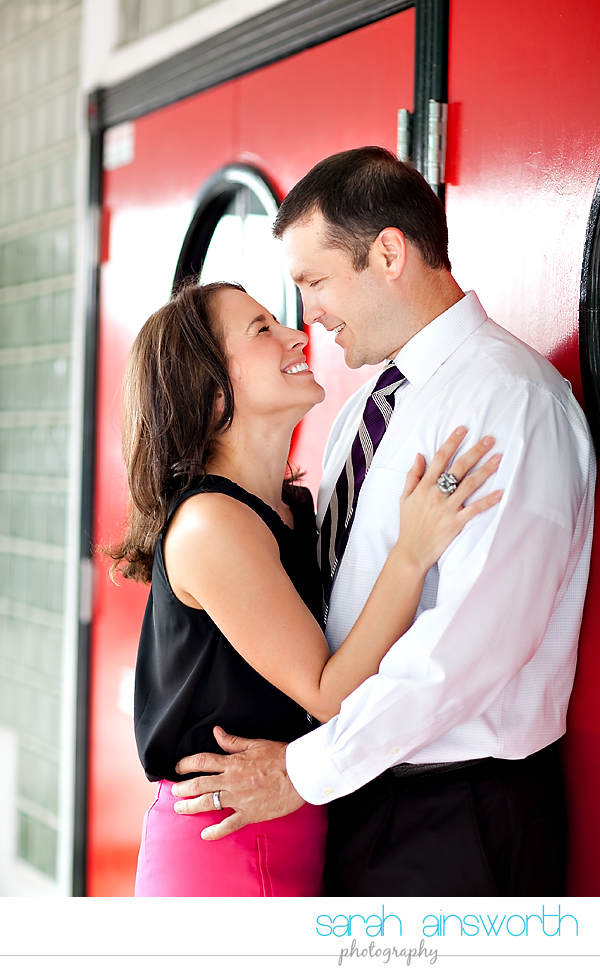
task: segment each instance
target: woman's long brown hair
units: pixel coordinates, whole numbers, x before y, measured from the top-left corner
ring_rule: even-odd
[[[128,477],[129,493],[128,525],[123,540],[103,550],[113,561],[112,574],[117,568],[125,577],[150,583],[156,541],[165,525],[172,500],[205,473],[215,436],[231,425],[234,409],[233,393],[228,373],[224,344],[215,324],[214,297],[224,289],[245,289],[236,284],[220,282],[205,285],[189,284],[182,286],[169,302],[149,318],[139,333],[130,352],[123,384],[122,422],[123,452]],[[219,393],[223,395],[222,408],[214,408]]]

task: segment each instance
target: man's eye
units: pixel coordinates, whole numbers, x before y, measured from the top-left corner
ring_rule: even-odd
[[[257,333],[268,332],[270,329],[269,325],[263,325],[259,330],[259,332]]]
[[[310,282],[309,286],[312,288],[319,284],[322,281],[318,280],[316,280],[311,282]]]

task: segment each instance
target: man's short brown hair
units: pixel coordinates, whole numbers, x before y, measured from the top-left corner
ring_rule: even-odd
[[[452,269],[448,257],[448,237],[445,213],[441,202],[420,174],[411,166],[398,160],[390,151],[377,146],[366,146],[333,155],[318,163],[294,186],[281,205],[274,226],[274,235],[279,239],[291,225],[307,220],[316,211],[321,211],[327,225],[326,244],[347,251],[357,272],[366,269],[372,243],[384,228],[392,226],[402,231],[408,241],[416,247],[427,266],[433,269]]]

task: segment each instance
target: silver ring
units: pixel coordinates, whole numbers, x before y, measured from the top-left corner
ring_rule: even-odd
[[[456,477],[451,473],[447,472],[443,472],[438,479],[436,485],[444,495],[450,495],[458,488],[459,483]]]
[[[220,798],[220,791],[216,791],[212,793],[213,803],[216,810],[220,811],[224,809],[221,803]]]

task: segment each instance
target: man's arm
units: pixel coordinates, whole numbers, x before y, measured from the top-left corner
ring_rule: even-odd
[[[504,689],[503,704],[508,707],[503,725],[511,723],[512,679],[521,678],[526,665],[530,679],[538,684],[536,706],[558,724],[553,707],[553,682],[563,681],[564,710],[570,689],[589,560],[593,491],[593,456],[584,424],[579,425],[575,407],[568,417],[562,404],[547,390],[523,382],[494,393],[481,419],[495,435],[503,458],[494,486],[505,490],[501,506],[472,522],[440,559],[436,607],[423,612],[383,659],[378,674],[368,679],[345,700],[338,717],[287,747],[287,770],[297,790],[311,803],[324,803],[358,789],[390,766],[419,755],[418,761],[432,762],[486,755],[502,755],[502,751],[465,751],[473,740],[463,735],[461,755],[446,755],[447,744],[436,753],[436,742],[456,728],[492,710]],[[561,626],[550,650],[543,644],[550,625],[551,633]],[[532,752],[546,744],[532,737],[525,740]]]
[[[590,469],[583,430],[578,442],[562,406],[549,392],[524,385],[504,389],[488,407],[483,418],[487,430],[508,429],[505,439],[496,436],[503,458],[495,485],[506,492],[501,507],[472,522],[441,559],[437,605],[421,615],[385,657],[378,672],[346,698],[339,715],[323,726],[290,744],[286,750],[287,772],[297,791],[311,803],[324,803],[356,789],[395,763],[405,761],[457,726],[486,711],[524,666],[538,664],[537,653],[556,605],[565,594],[574,571],[587,571],[591,510]],[[245,807],[248,797],[236,781],[230,781],[227,767],[219,781],[226,791],[226,806]],[[264,800],[255,794],[267,782],[254,777],[251,819],[259,820],[272,802],[267,785]],[[217,783],[206,778],[179,784],[175,788],[179,796],[208,793]],[[580,584],[579,603],[572,611],[571,630],[565,632],[568,652],[574,651],[585,585]],[[292,788],[286,780],[284,805],[294,809]],[[283,753],[280,749],[275,756],[279,780],[282,776]],[[182,773],[200,769],[186,759],[180,765]],[[236,754],[236,766],[244,765],[246,753]],[[548,678],[541,666],[538,678]]]

